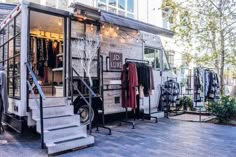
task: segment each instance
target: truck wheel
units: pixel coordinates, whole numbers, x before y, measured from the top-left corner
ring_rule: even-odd
[[[82,104],[79,106],[78,107],[77,115],[78,113],[80,116],[80,120],[81,124],[86,125],[88,125],[90,121],[89,118],[89,106],[86,104]],[[94,117],[94,111],[92,107],[91,109],[91,122],[93,121]]]

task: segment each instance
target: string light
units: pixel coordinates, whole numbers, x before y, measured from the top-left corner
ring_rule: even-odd
[[[139,31],[133,32],[135,31],[129,32],[124,30],[120,31],[118,30],[120,30],[119,26],[117,26],[110,24],[104,24],[101,26],[104,30],[104,35],[109,36],[112,38],[116,38],[118,35],[120,38],[120,40],[122,43],[130,41],[135,41],[135,39],[137,43],[142,43],[147,44],[149,41],[150,40],[156,41],[157,40],[157,36],[153,36],[149,38],[143,39],[142,38]]]

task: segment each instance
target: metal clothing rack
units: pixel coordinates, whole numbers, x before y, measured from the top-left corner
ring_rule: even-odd
[[[167,76],[167,81],[171,80],[175,81],[176,84],[177,82],[177,78],[175,77],[171,77]],[[180,115],[178,113],[178,109],[176,103],[175,105],[175,112],[173,112],[177,115]],[[173,96],[173,91],[169,91],[172,96]],[[168,102],[171,103],[173,102]],[[169,105],[171,108],[170,104]],[[180,89],[179,88],[179,90],[180,90]],[[171,111],[171,110],[170,109],[170,111]],[[167,112],[168,112],[168,111],[167,110]],[[181,114],[182,114],[182,113],[181,112]],[[167,117],[168,117],[168,116],[167,115]]]
[[[151,112],[151,98],[149,95],[149,113],[147,114],[144,113],[142,118],[143,118],[144,121],[144,118],[150,119],[154,118],[152,119],[155,119],[156,124],[158,121],[158,117],[155,117],[151,115],[159,112],[158,111],[156,112]],[[125,63],[131,62],[134,63],[144,63],[148,65],[149,65],[149,61],[145,60],[136,59],[126,58],[125,61]],[[126,106],[126,113],[125,113],[126,115],[125,120],[121,121],[125,123],[130,123],[129,121],[128,120],[128,112],[127,114],[128,110]],[[135,124],[136,123],[133,122],[131,122],[131,124],[133,125],[133,129]],[[139,103],[140,103],[138,98],[138,106],[140,106]],[[135,115],[134,117],[134,121],[135,121]]]

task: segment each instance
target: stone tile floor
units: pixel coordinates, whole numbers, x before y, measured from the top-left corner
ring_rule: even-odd
[[[205,122],[211,119],[215,118],[215,116],[209,115],[201,115],[201,119],[200,120],[200,115],[194,114],[190,114],[184,113],[186,114],[182,114],[175,116],[169,116],[170,119],[172,119],[186,121],[198,122],[202,121],[200,122]]]
[[[205,123],[189,122],[166,119],[161,119],[158,124],[147,121],[139,121],[135,129],[131,129],[130,125],[124,125],[120,127],[113,126],[112,135],[110,136],[98,133],[94,133],[96,140],[95,146],[73,152],[69,152],[57,156],[62,157],[236,157],[236,127],[218,125]],[[42,157],[47,156],[46,151],[40,149],[40,136],[30,133],[21,136],[9,130],[4,135],[0,135],[0,140],[7,140],[9,143],[0,145],[0,157]]]

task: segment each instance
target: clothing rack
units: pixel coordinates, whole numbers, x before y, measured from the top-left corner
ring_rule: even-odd
[[[155,119],[156,124],[158,121],[158,117],[155,117],[150,114],[158,113],[156,112],[151,112],[151,98],[149,95],[149,113],[147,114],[143,113],[143,115],[142,119],[144,120],[144,118],[150,119],[154,118],[152,119]],[[125,61],[125,63],[130,63],[128,62],[137,63],[143,63],[149,65],[149,61],[145,60],[136,59],[126,58]],[[125,123],[132,124],[133,126],[134,129],[135,123],[133,122],[128,121],[128,110],[126,106],[125,109],[125,119],[126,120],[120,121]],[[140,104],[139,98],[137,102],[138,103],[138,107],[140,107],[139,103]],[[136,120],[134,111],[133,110],[134,116],[134,121]],[[139,111],[138,112],[139,114]]]
[[[63,42],[63,37],[62,39],[60,38],[52,37],[48,37],[40,35],[41,36],[38,35],[32,34],[29,36],[33,37],[42,38],[46,39],[59,41]]]
[[[177,77],[171,77],[167,76],[167,81],[173,80],[174,81],[176,82],[174,83],[179,83],[177,81]],[[177,115],[179,115],[184,113],[184,111],[183,109],[183,113],[178,114],[180,113],[177,112],[180,111],[175,103],[175,109],[174,113]],[[173,95],[173,91],[169,91],[171,95]],[[171,111],[169,107],[169,111],[167,111],[168,112],[170,111],[173,112],[172,109]],[[170,107],[171,107],[170,103],[171,103],[170,101],[169,106]],[[167,113],[167,117],[168,117],[168,113]],[[181,88],[178,89],[181,90]],[[179,95],[180,95],[180,94],[179,93]]]

